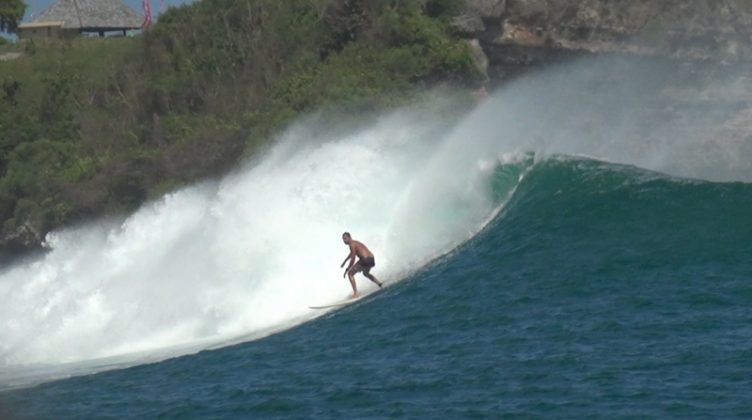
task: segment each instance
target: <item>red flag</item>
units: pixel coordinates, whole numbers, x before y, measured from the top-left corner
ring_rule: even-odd
[[[142,0],[142,4],[144,12],[144,20],[141,26],[141,30],[145,30],[151,25],[152,21],[151,6],[151,1],[149,0]]]

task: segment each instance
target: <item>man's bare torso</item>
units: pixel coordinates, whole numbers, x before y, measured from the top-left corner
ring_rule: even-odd
[[[372,252],[362,243],[356,240],[351,240],[350,245],[351,252],[354,252],[358,258],[373,258]]]

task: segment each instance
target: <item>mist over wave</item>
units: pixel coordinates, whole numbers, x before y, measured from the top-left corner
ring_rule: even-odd
[[[86,373],[113,365],[113,358],[132,364],[260,336],[294,326],[320,315],[307,306],[343,298],[351,291],[338,265],[347,252],[339,237],[347,229],[376,253],[376,276],[392,283],[472,237],[495,215],[531,164],[552,155],[585,155],[674,175],[720,181],[752,181],[751,148],[744,143],[728,141],[713,135],[726,110],[677,109],[656,96],[668,76],[660,67],[617,60],[586,60],[526,77],[500,90],[451,128],[440,116],[403,110],[367,128],[345,135],[328,133],[311,120],[292,125],[266,155],[218,182],[208,182],[178,191],[146,205],[121,223],[103,221],[49,235],[50,251],[42,257],[18,263],[0,273],[0,376],[19,378],[29,371],[75,364],[65,370]],[[512,165],[502,191],[495,190],[494,173]],[[361,278],[360,289],[373,287]],[[655,109],[667,112],[656,119]],[[593,83],[611,78],[615,83]]]
[[[718,77],[693,75],[678,64],[650,58],[600,57],[585,59],[524,77],[498,91],[482,106],[466,118],[456,130],[458,136],[465,137],[474,144],[468,153],[483,148],[508,153],[533,150],[540,156],[556,154],[585,156],[616,163],[627,164],[676,176],[714,181],[752,181],[752,106],[749,79],[744,69],[725,69]],[[461,153],[462,147],[459,142],[449,142]]]

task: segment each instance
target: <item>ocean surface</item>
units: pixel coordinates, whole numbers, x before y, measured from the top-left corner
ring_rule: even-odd
[[[320,139],[315,149],[283,148],[218,184],[184,190],[148,206],[121,223],[82,228],[50,238],[52,250],[45,258],[24,262],[0,275],[0,295],[4,300],[0,333],[0,417],[22,419],[139,418],[751,418],[752,414],[752,182],[745,154],[724,153],[728,160],[690,153],[701,140],[679,139],[688,149],[679,148],[668,126],[666,143],[627,135],[613,148],[594,147],[600,141],[557,137],[542,147],[539,131],[519,140],[526,125],[505,107],[521,95],[513,89],[460,123],[436,131],[437,123],[403,114],[353,136]],[[338,238],[346,228],[374,249],[377,264],[372,273],[387,281],[387,288],[339,310],[319,311],[306,307],[346,297],[350,287],[337,267],[347,251]],[[537,93],[546,81],[534,80],[516,90]],[[361,291],[374,291],[365,279],[358,278]],[[280,144],[301,136],[293,128]],[[598,116],[587,105],[579,111]],[[501,117],[488,121],[489,111]]]

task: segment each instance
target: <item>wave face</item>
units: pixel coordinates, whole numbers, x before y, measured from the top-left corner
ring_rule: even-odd
[[[520,80],[498,92],[455,125],[429,113],[405,111],[381,119],[378,123],[348,135],[330,134],[313,120],[293,125],[265,156],[217,182],[209,182],[178,191],[147,205],[122,222],[99,222],[49,235],[50,251],[42,257],[18,263],[0,273],[0,364],[0,384],[17,384],[150,361],[260,337],[297,325],[320,315],[307,306],[344,298],[351,290],[337,265],[347,252],[339,237],[347,230],[375,251],[377,264],[374,275],[394,284],[474,236],[490,222],[512,224],[516,214],[529,213],[563,231],[569,247],[615,234],[590,220],[605,220],[628,241],[653,241],[650,231],[678,221],[686,222],[664,252],[669,257],[680,243],[700,258],[707,253],[724,258],[741,258],[732,248],[744,249],[743,215],[748,213],[748,182],[752,181],[752,149],[744,142],[718,140],[715,129],[725,110],[673,109],[666,119],[645,111],[645,103],[662,110],[664,98],[655,97],[656,86],[668,77],[659,67],[616,61],[584,61]],[[555,225],[562,212],[578,217],[579,224]],[[601,80],[619,74],[618,83],[592,85],[593,74]],[[734,238],[727,247],[711,245],[720,234]],[[690,223],[695,220],[724,219],[725,231],[716,224]],[[509,235],[531,235],[530,230],[509,227]],[[545,237],[551,233],[534,232],[530,238]]]
[[[518,234],[531,237],[526,242],[531,251],[556,255],[550,247],[565,244],[567,258],[582,259],[583,270],[589,270],[605,261],[626,268],[654,267],[687,272],[687,277],[698,277],[693,269],[707,264],[729,276],[735,270],[749,269],[746,255],[751,251],[752,224],[746,222],[752,207],[752,183],[722,183],[676,178],[634,167],[587,159],[557,156],[540,163],[529,173],[505,208],[505,215],[493,222],[504,226],[504,236]],[[593,253],[593,245],[602,243],[603,249]],[[525,224],[516,225],[524,217]],[[537,226],[546,226],[544,231],[539,230]]]

